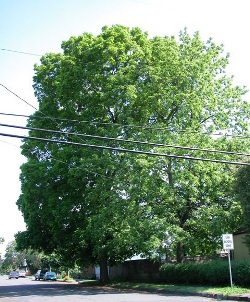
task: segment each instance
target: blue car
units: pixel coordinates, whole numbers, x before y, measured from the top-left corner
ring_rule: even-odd
[[[49,280],[56,281],[57,280],[56,273],[54,272],[46,272],[44,275],[43,280],[45,281]]]

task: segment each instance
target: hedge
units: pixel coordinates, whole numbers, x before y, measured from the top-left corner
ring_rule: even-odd
[[[207,262],[193,263],[182,263],[172,264],[168,263],[164,264],[160,267],[160,278],[163,283],[171,284],[194,285],[209,285],[224,286],[230,284],[230,279],[229,264],[226,258],[219,260],[212,260]],[[231,260],[232,275],[233,283],[239,286],[250,286],[250,260]]]

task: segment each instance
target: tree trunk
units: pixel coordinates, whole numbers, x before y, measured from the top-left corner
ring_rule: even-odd
[[[109,281],[108,266],[108,260],[106,255],[102,256],[101,255],[100,262],[100,283],[107,283]]]
[[[173,187],[173,182],[172,167],[172,161],[170,157],[169,162],[167,166],[168,181],[168,184]]]
[[[177,247],[176,253],[176,257],[177,263],[181,263],[184,258],[183,249],[183,244],[182,242],[178,242]]]

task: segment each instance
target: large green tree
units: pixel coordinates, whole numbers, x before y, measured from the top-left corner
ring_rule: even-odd
[[[230,165],[188,159],[182,160],[175,156],[198,156],[212,159],[237,160],[236,154],[213,153],[205,152],[206,148],[234,151],[249,149],[247,143],[240,143],[234,138],[208,136],[214,130],[229,135],[245,134],[249,119],[249,104],[242,99],[246,89],[233,85],[233,78],[227,77],[225,72],[229,57],[224,52],[222,46],[217,46],[211,39],[204,43],[197,32],[191,37],[184,29],[178,37],[158,37],[150,38],[138,28],[131,28],[117,25],[110,27],[104,27],[101,34],[94,36],[88,32],[62,43],[62,53],[42,56],[40,65],[35,65],[34,89],[40,107],[28,121],[30,129],[29,136],[44,138],[49,141],[24,140],[22,152],[27,158],[27,162],[21,168],[22,193],[17,202],[27,225],[27,231],[16,236],[19,247],[29,245],[48,253],[56,250],[69,263],[100,263],[102,281],[107,279],[107,265],[141,253],[149,255],[161,248],[176,253],[179,262],[186,255],[211,252],[218,246],[218,239],[222,232],[235,229],[241,215],[241,208],[227,192],[232,181]],[[60,141],[86,144],[85,148],[58,142]],[[133,150],[144,154],[121,152],[119,148]],[[197,148],[199,150],[170,147],[175,145]],[[166,156],[149,156],[147,152],[160,153]],[[102,145],[107,148],[94,148],[93,145]],[[54,132],[46,132],[37,129],[48,129]]]

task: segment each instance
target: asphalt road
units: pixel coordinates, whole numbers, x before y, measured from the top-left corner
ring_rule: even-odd
[[[139,292],[134,292],[127,290],[122,290],[102,288],[86,288],[76,283],[65,283],[56,281],[36,281],[30,278],[8,279],[8,276],[0,276],[0,301],[12,302],[17,301],[24,302],[60,302],[135,302],[184,302],[208,302],[215,301],[214,299],[194,296],[183,296],[163,294],[158,294]]]

